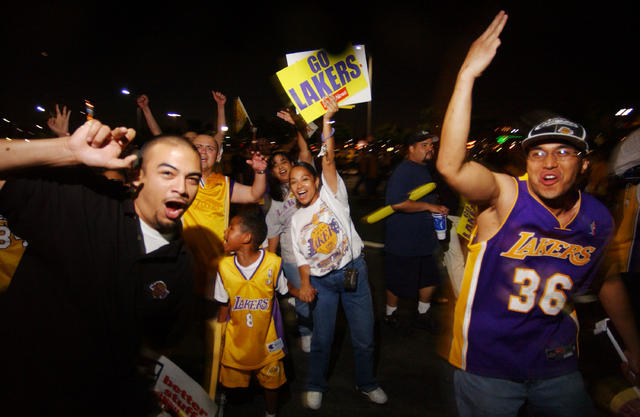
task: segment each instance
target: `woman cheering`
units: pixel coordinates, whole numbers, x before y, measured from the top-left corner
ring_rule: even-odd
[[[334,131],[332,118],[338,110],[335,97],[330,96],[322,100],[327,111],[323,118],[322,143],[322,178],[320,179],[314,167],[304,162],[296,162],[290,172],[289,186],[300,206],[291,219],[292,242],[301,281],[299,297],[303,302],[312,302],[313,329],[309,362],[309,376],[304,401],[310,409],[320,409],[323,394],[327,389],[326,377],[333,339],[338,305],[341,300],[348,321],[355,358],[356,387],[375,403],[382,404],[387,401],[387,396],[377,383],[373,375],[374,323],[372,299],[368,281],[367,268],[362,252],[363,244],[351,220],[346,187],[336,168],[334,156]]]

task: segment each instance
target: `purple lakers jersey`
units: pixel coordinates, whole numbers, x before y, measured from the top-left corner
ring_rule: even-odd
[[[584,193],[580,193],[578,213],[564,226],[558,220],[529,189],[527,180],[523,177],[516,181],[518,192],[513,207],[498,231],[487,241],[470,243],[465,274],[455,309],[452,346],[448,358],[452,365],[483,376],[513,379],[547,378],[565,374],[577,369],[577,338],[579,325],[571,297],[586,290],[595,274],[613,230],[613,220],[607,209],[593,197]]]

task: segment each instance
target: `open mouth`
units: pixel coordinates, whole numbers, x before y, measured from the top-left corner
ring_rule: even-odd
[[[542,184],[546,186],[550,186],[558,182],[559,180],[556,174],[545,174],[541,176],[541,180]]]
[[[172,220],[178,220],[185,210],[187,204],[181,201],[174,200],[165,202],[165,211],[168,218]]]

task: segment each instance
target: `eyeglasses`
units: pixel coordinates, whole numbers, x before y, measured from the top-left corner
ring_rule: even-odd
[[[195,144],[195,145],[198,150],[199,151],[203,150],[203,149],[209,152],[213,152],[217,150],[216,147],[211,145]]]
[[[583,152],[575,151],[565,148],[560,148],[552,151],[548,152],[542,149],[534,149],[529,151],[526,158],[536,161],[541,161],[546,159],[547,155],[551,154],[556,160],[561,161],[569,160],[569,159],[580,156]]]

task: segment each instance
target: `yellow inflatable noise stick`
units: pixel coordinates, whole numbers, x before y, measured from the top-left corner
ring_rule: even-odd
[[[363,217],[361,220],[366,223],[371,224],[379,221],[385,218],[394,213],[394,211],[391,206],[392,205],[387,205],[378,209]],[[436,188],[436,184],[434,182],[430,182],[422,185],[414,189],[408,193],[408,199],[414,201],[419,199],[431,192]]]

